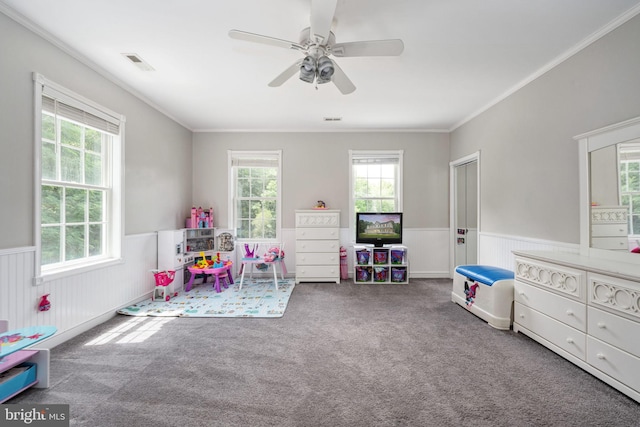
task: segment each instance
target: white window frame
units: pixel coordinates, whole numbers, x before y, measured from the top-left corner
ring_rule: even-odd
[[[257,242],[262,241],[274,242],[282,240],[281,223],[282,225],[282,150],[266,150],[262,151],[250,150],[228,150],[228,181],[229,185],[228,192],[228,227],[236,235],[236,226],[237,222],[236,213],[236,179],[234,169],[234,163],[240,162],[250,166],[253,164],[258,165],[260,158],[277,160],[277,167],[278,171],[277,182],[276,213],[276,237],[273,239],[252,239],[237,238],[238,242],[245,241],[253,241]]]
[[[404,150],[349,150],[349,215],[350,221],[349,232],[351,244],[355,242],[355,185],[353,165],[355,160],[362,159],[395,159],[397,162],[397,167],[395,181],[395,203],[397,212],[403,212],[403,158]]]
[[[35,161],[34,176],[35,193],[34,231],[35,243],[34,284],[40,284],[46,281],[54,280],[112,265],[122,263],[122,246],[124,239],[124,205],[123,201],[124,179],[124,129],[126,120],[124,116],[114,112],[46,78],[38,73],[34,73],[34,151]],[[109,155],[109,161],[107,165],[111,189],[107,193],[108,199],[106,217],[108,225],[108,231],[105,236],[105,252],[102,256],[83,258],[50,266],[42,266],[41,218],[42,206],[41,192],[42,182],[42,95],[53,98],[65,104],[87,112],[118,127],[119,135],[113,137]]]

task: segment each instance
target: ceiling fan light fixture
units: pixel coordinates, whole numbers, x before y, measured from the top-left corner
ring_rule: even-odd
[[[322,84],[330,82],[333,75],[335,71],[334,65],[332,60],[326,56],[323,56],[318,59],[317,64],[317,83]]]
[[[310,83],[314,81],[316,73],[317,66],[316,62],[314,58],[310,56],[306,56],[303,60],[300,67],[300,74],[299,76],[300,80]]]

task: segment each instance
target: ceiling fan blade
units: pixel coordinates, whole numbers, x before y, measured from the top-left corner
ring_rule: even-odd
[[[311,4],[310,37],[312,42],[316,42],[325,46],[328,40],[337,4],[337,0],[312,0]]]
[[[300,44],[293,42],[285,40],[262,35],[252,33],[238,30],[229,30],[229,36],[234,39],[252,42],[290,49],[301,50],[305,50]]]
[[[333,62],[334,68],[334,72],[332,77],[332,81],[344,96],[345,95],[349,94],[355,91],[356,87],[346,75],[344,72],[338,65],[334,60]]]
[[[298,60],[284,71],[268,84],[268,86],[273,87],[279,87],[289,79],[300,70],[300,65],[301,67],[302,60]]]
[[[331,52],[334,56],[339,57],[379,56],[398,56],[403,52],[404,48],[403,40],[397,39],[390,39],[388,40],[383,40],[365,41],[341,43],[337,43],[331,46]]]

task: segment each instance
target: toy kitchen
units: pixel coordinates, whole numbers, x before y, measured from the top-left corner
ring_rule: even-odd
[[[194,265],[202,256],[202,252],[207,257],[212,257],[221,252],[221,258],[234,260],[234,253],[233,248],[223,247],[217,243],[221,234],[228,234],[228,230],[222,230],[215,228],[189,228],[185,229],[158,231],[158,270],[175,270],[174,289],[182,290],[185,283],[189,282],[190,274],[187,267]]]

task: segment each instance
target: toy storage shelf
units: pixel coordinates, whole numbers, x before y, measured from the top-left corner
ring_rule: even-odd
[[[49,349],[39,349],[30,346],[5,355],[0,358],[0,404],[3,403],[27,389],[31,387],[41,388],[45,388],[49,387],[49,374],[50,356]],[[0,320],[0,333],[9,332],[7,329],[8,322],[5,320]],[[16,374],[12,374],[13,368],[21,368],[26,370]]]
[[[354,274],[353,279],[356,284],[405,284],[409,283],[409,274],[408,251],[406,246],[398,245],[392,245],[381,247],[375,247],[372,245],[354,245]]]

